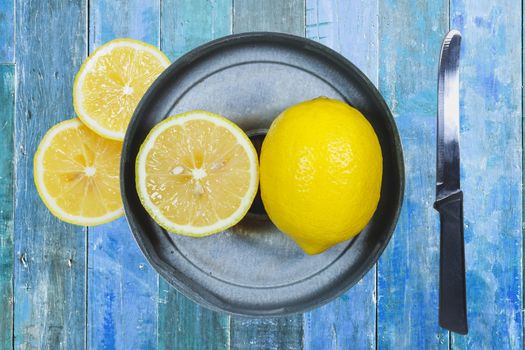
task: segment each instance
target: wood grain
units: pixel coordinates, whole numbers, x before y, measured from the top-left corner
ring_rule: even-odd
[[[227,315],[214,312],[201,307],[180,294],[163,279],[159,278],[158,332],[159,336],[159,349],[229,349],[229,319]],[[215,38],[229,34],[231,30],[231,2],[227,0],[208,1],[204,0],[163,0],[161,11],[161,49],[173,60],[197,46]]]
[[[157,315],[158,275],[142,254],[129,229],[126,219],[122,218],[112,223],[88,229],[88,348],[152,349],[157,347]],[[102,0],[91,0],[89,8],[89,42],[90,52],[108,41],[116,38],[127,37],[143,41],[158,46],[160,27],[160,0],[145,2],[141,0],[126,1]]]
[[[303,36],[305,32],[305,14],[304,16],[305,7],[304,0],[289,0],[285,1],[275,0],[268,0],[264,1],[256,0],[233,0],[233,32],[236,33],[258,31],[270,31],[283,32]]]
[[[14,0],[2,0],[0,3],[0,63],[14,63],[14,29],[15,25],[14,16]]]
[[[350,2],[339,0],[322,1],[312,0],[306,0],[306,37],[318,41],[332,48],[341,53],[355,64],[377,85],[378,63],[378,6],[377,1],[369,1],[363,0]],[[376,338],[376,267],[374,266],[365,277],[343,296],[324,306],[304,314],[304,349],[374,349]]]
[[[306,0],[306,37],[319,42],[335,50],[347,58],[366,74],[369,79],[377,86],[378,82],[378,69],[379,59],[378,55],[379,31],[379,0],[356,0],[352,1],[340,0]]]
[[[307,0],[306,35],[337,50],[357,64],[380,88],[395,116],[401,135],[405,153],[407,189],[399,225],[377,268],[377,333],[372,334],[375,279],[372,270],[357,286],[332,303],[304,315],[272,319],[233,318],[201,308],[181,295],[156,275],[133,242],[124,219],[90,230],[65,224],[52,217],[35,192],[31,161],[42,135],[56,122],[74,117],[71,94],[73,78],[88,51],[115,37],[130,37],[159,45],[173,60],[197,45],[232,32],[260,30],[285,31],[304,36],[304,1],[207,0],[89,0],[62,1],[1,0],[0,13],[0,221],[0,349],[79,349],[86,348],[171,349],[330,349],[363,348],[400,349],[422,348],[455,349],[521,348],[523,344],[523,312],[522,161],[523,51],[522,39],[523,17],[519,0],[453,0],[449,1],[365,0]],[[431,207],[434,197],[436,85],[437,61],[442,38],[450,24],[464,33],[461,69],[462,184],[465,194],[465,233],[470,336],[450,335],[437,326],[439,232],[437,214]]]
[[[231,318],[231,349],[239,350],[248,349],[264,350],[293,349],[303,349],[303,336],[302,317],[298,316],[291,316],[274,318],[256,319],[258,320],[236,316]]]
[[[229,319],[227,315],[211,311],[196,304],[174,289],[166,282],[164,281],[159,285],[159,340],[158,338],[159,349],[218,350],[229,349],[230,340]]]
[[[451,4],[451,25],[462,32],[462,54],[460,67],[461,91],[461,138],[462,186],[464,193],[464,203],[469,336],[452,335],[452,348],[485,349],[517,349],[523,347],[522,283],[523,239],[521,222],[522,214],[522,189],[520,185],[522,174],[521,152],[522,80],[521,75],[522,59],[520,45],[522,32],[520,26],[522,22],[520,3],[512,0],[493,1],[453,0]]]
[[[438,327],[439,229],[437,224],[438,214],[432,207],[435,195],[435,136],[437,93],[437,68],[442,38],[448,29],[448,0],[440,0],[423,2],[388,0],[379,2],[379,87],[393,113],[401,136],[404,151],[406,184],[404,203],[396,230],[378,265],[378,304],[377,347],[384,349],[448,349],[448,332]]]
[[[238,33],[250,31],[271,31],[284,32],[297,35],[304,36],[305,25],[304,21],[305,15],[304,1],[300,0],[286,1],[271,0],[267,1],[243,0],[234,0],[233,11],[233,27],[234,33]],[[231,316],[231,348],[236,349],[252,348],[257,349],[302,349],[303,338],[302,315],[296,315],[279,318],[272,318],[254,319]]]
[[[0,152],[0,305],[2,305],[2,311],[0,314],[0,349],[11,349],[13,344],[13,305],[14,301],[13,288],[14,247],[13,240],[14,209],[13,202],[13,191],[14,187],[13,166],[14,146],[13,142],[14,124],[14,104],[15,92],[14,65],[10,64],[0,64],[0,148],[3,152]]]
[[[88,317],[87,324],[88,348],[99,349],[152,349],[157,348],[157,286],[158,277],[152,266],[146,261],[132,237],[127,226],[126,218],[122,218],[112,223],[90,229],[89,235],[88,266]]]
[[[82,349],[85,344],[86,294],[85,290],[86,270],[85,260],[86,238],[84,228],[63,223],[53,217],[39,198],[33,182],[33,155],[44,133],[56,123],[74,116],[72,105],[72,86],[74,77],[86,53],[86,3],[82,1],[42,1],[17,0],[16,5],[16,73],[17,79],[15,133],[15,168],[16,174],[15,197],[15,297],[14,344],[16,349]]]
[[[231,34],[232,21],[231,12],[231,0],[162,0],[161,19],[161,48],[168,56],[173,61],[190,50],[209,41],[226,35]]]
[[[160,0],[150,0],[146,1],[142,0],[90,0],[89,7],[89,37],[90,51],[112,39],[126,37],[146,42],[155,46],[160,45]]]
[[[233,29],[235,33],[250,31],[272,31],[283,32],[303,36],[305,32],[305,9],[303,0],[280,1],[276,0],[259,1],[253,0],[234,0]],[[279,318],[253,319],[231,316],[231,348],[236,349],[244,349],[248,348],[259,349],[302,349],[303,338],[302,315],[296,315]]]

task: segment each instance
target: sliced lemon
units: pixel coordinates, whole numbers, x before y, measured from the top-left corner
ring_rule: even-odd
[[[192,236],[205,236],[227,229],[240,221],[250,208],[258,188],[258,165],[257,154],[250,140],[242,130],[224,117],[205,111],[193,111],[170,117],[153,128],[142,145],[136,160],[136,183],[139,196],[144,207],[159,225],[174,233]]]
[[[102,224],[113,220],[123,215],[123,208],[120,195],[119,180],[119,166],[122,143],[102,138],[84,125],[80,120],[76,118],[59,123],[49,130],[43,138],[36,152],[34,159],[34,180],[39,194],[48,209],[58,218],[69,223],[85,226],[92,226]]]
[[[130,119],[141,98],[152,83],[170,63],[168,58],[154,46],[138,41],[130,39],[117,39],[104,44],[92,53],[82,65],[74,81],[73,94],[75,112],[82,121],[95,132],[104,137],[117,140],[123,140]]]

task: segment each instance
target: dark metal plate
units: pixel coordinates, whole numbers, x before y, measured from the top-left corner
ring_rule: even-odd
[[[149,261],[164,278],[191,299],[209,308],[237,314],[257,316],[280,315],[304,311],[327,302],[352,286],[372,267],[388,243],[399,215],[404,189],[404,172],[401,146],[394,120],[384,101],[374,86],[357,68],[337,53],[313,41],[289,35],[273,33],[246,33],[227,37],[211,42],[192,51],[175,62],[157,79],[145,95],[136,110],[125,137],[121,167],[122,196],[128,221],[137,242]],[[249,214],[237,225],[228,231],[205,238],[189,238],[168,233],[158,226],[148,215],[140,203],[135,186],[135,159],[140,146],[153,126],[170,115],[194,109],[204,109],[227,116],[247,132],[268,128],[275,117],[287,106],[322,95],[346,101],[363,112],[373,126],[380,140],[384,161],[384,171],[380,202],[374,217],[361,234],[351,241],[340,244],[320,255],[307,256],[263,215]]]

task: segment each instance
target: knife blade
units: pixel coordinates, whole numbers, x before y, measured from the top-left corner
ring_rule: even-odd
[[[446,35],[442,44],[438,75],[437,149],[436,164],[436,199],[434,206],[440,216],[440,258],[439,297],[439,322],[440,326],[454,332],[468,334],[464,247],[463,200],[463,193],[460,188],[459,106],[459,63],[460,57],[461,35],[459,31],[453,30]]]

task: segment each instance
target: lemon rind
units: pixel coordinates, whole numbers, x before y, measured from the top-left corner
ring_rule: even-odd
[[[168,67],[171,63],[167,56],[155,46],[137,40],[126,38],[112,40],[97,48],[82,64],[74,79],[73,88],[73,104],[75,112],[82,122],[97,134],[103,137],[118,141],[123,141],[125,136],[125,130],[122,132],[118,132],[107,129],[103,127],[86,113],[82,105],[79,101],[82,101],[83,97],[80,87],[82,82],[85,78],[86,73],[97,61],[99,57],[110,52],[115,48],[120,47],[133,47],[141,50],[145,50],[157,57],[160,62],[164,64],[164,68]]]
[[[247,135],[235,124],[223,116],[203,110],[196,110],[171,116],[156,125],[150,132],[141,146],[136,159],[136,185],[139,198],[143,206],[151,217],[163,228],[167,231],[186,236],[199,237],[205,237],[226,230],[241,221],[248,211],[257,193],[258,186],[259,170],[256,150]],[[174,223],[165,217],[156,206],[152,203],[147,194],[145,179],[145,164],[146,156],[152,148],[155,140],[163,131],[172,126],[176,125],[180,125],[192,120],[205,120],[226,128],[235,136],[239,144],[245,149],[246,153],[250,160],[251,167],[250,173],[254,175],[250,177],[250,182],[248,190],[239,207],[236,212],[229,217],[218,221],[212,225],[204,226],[181,225]]]
[[[43,159],[45,152],[50,145],[54,137],[59,133],[70,128],[76,128],[82,125],[81,121],[77,118],[73,118],[59,123],[49,129],[42,139],[38,147],[34,157],[34,180],[37,191],[44,204],[52,214],[61,220],[68,223],[81,226],[96,226],[110,222],[124,215],[124,208],[122,207],[115,211],[111,212],[99,217],[87,217],[69,214],[57,205],[55,200],[47,191],[43,179]]]

